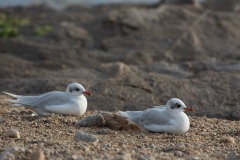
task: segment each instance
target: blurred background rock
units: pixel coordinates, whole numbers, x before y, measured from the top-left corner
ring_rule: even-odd
[[[96,109],[112,111],[117,110],[138,110],[165,103],[169,98],[176,97],[182,99],[187,105],[191,105],[196,109],[195,115],[239,120],[240,116],[240,52],[239,40],[240,36],[240,14],[239,10],[240,0],[194,0],[132,1],[128,3],[120,3],[120,1],[95,0],[85,1],[61,0],[63,1],[26,0],[21,2],[8,0],[9,1],[0,1],[0,90],[21,94],[37,94],[54,90],[65,90],[67,84],[74,81],[81,83],[89,90],[93,92],[93,96],[88,98],[90,110]]]

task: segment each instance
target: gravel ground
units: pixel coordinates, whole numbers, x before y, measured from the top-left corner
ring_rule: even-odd
[[[11,108],[8,103],[1,100],[6,96],[0,96],[0,122],[2,127],[0,129],[0,159],[88,159],[137,159],[141,160],[148,159],[187,159],[191,160],[202,159],[239,159],[240,147],[240,136],[239,121],[234,121],[212,118],[190,116],[191,127],[188,133],[181,135],[172,135],[168,134],[152,133],[144,131],[115,131],[104,127],[76,128],[75,125],[82,117],[53,115],[51,116],[31,116],[32,112],[21,107],[15,108]],[[90,134],[90,140],[80,140],[76,138],[79,131]],[[14,129],[18,131],[20,137],[16,138],[9,138],[9,129]],[[98,111],[88,111],[83,117],[93,114]]]

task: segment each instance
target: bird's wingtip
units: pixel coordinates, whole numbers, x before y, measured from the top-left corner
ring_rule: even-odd
[[[128,117],[127,116],[126,112],[122,111],[118,111],[117,114],[124,117]]]
[[[12,97],[17,98],[20,96],[7,92],[3,91],[2,93],[3,93]]]
[[[4,100],[12,103],[16,103],[16,100],[8,99],[2,99]]]

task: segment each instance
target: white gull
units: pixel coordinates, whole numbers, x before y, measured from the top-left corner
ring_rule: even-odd
[[[186,107],[186,106],[181,100],[176,98],[173,98],[169,100],[165,106],[163,105],[159,106],[155,106],[155,108],[150,108],[143,111],[129,111],[123,112],[119,111],[119,114],[124,117],[136,123],[141,127],[149,131],[154,132],[164,132],[174,134],[180,134],[185,133],[189,130],[190,126],[189,118],[188,117],[183,111],[193,111],[193,107]]]
[[[15,100],[11,99],[4,99],[6,100],[14,104],[12,105],[15,106],[24,106],[34,111],[38,114],[40,115],[44,115],[53,113],[65,115],[72,115],[79,116],[83,115],[86,111],[87,107],[87,100],[84,94],[87,95],[91,95],[91,93],[85,90],[83,86],[81,84],[77,83],[72,83],[67,86],[66,92],[56,91],[50,92],[37,96],[25,96],[12,94],[7,92],[2,92],[12,97],[16,98]]]

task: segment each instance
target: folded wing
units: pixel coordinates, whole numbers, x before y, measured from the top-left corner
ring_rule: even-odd
[[[55,92],[50,92],[42,95],[36,96],[22,96],[9,93],[5,92],[4,93],[17,99],[14,100],[10,99],[5,99],[8,101],[12,103],[13,103],[14,106],[20,106],[22,105],[35,111],[40,114],[43,113],[48,112],[48,109],[47,111],[46,106],[56,106],[69,102],[69,99],[66,97],[65,92],[53,91]]]

